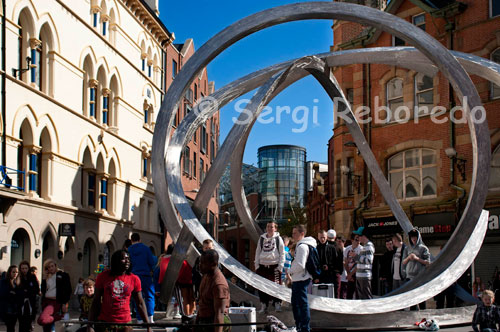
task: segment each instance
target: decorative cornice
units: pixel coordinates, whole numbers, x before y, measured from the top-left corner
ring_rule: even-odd
[[[31,49],[35,49],[36,48],[42,44],[42,41],[38,39],[33,37],[34,38],[30,38],[29,41]]]
[[[97,88],[98,87],[99,81],[95,79],[90,79],[89,82],[89,87],[93,88]]]

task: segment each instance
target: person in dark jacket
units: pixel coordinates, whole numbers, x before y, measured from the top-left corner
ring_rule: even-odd
[[[343,249],[336,242],[336,230],[330,229],[327,233],[327,238],[326,255],[328,260],[327,265],[327,272],[329,283],[334,283],[334,297],[338,298],[340,290],[341,280],[341,276],[344,268],[343,265]]]
[[[19,275],[17,280],[18,290],[18,299],[20,309],[18,313],[19,325],[19,332],[28,332],[32,330],[32,325],[35,320],[37,311],[37,297],[40,292],[40,286],[36,277],[30,273],[30,264],[26,261],[22,261],[19,265]]]
[[[392,291],[392,285],[393,281],[392,268],[393,257],[395,252],[392,239],[391,237],[387,237],[385,241],[387,251],[383,255],[381,259],[379,277],[381,282],[382,288],[380,295],[384,295]]]
[[[331,283],[328,273],[328,262],[329,260],[327,256],[327,249],[326,251],[327,243],[327,232],[324,230],[319,230],[317,237],[317,245],[316,250],[317,248],[320,263],[321,267],[321,273],[318,279],[313,280],[314,283],[320,283],[324,284],[327,283]]]
[[[391,268],[392,280],[392,290],[395,290],[402,286],[406,280],[405,270],[402,263],[403,258],[403,254],[405,251],[406,246],[403,242],[402,236],[397,233],[392,236],[392,241],[394,249],[394,253],[393,255]]]
[[[17,320],[19,309],[19,304],[17,300],[17,285],[16,281],[18,276],[18,267],[15,265],[13,265],[8,268],[5,278],[0,281],[0,317],[5,323],[7,332],[15,332],[15,327]]]
[[[153,323],[153,319],[155,303],[155,289],[152,275],[157,262],[157,258],[152,253],[150,249],[141,242],[140,234],[134,232],[131,237],[132,244],[128,249],[130,257],[132,269],[131,272],[140,278],[142,290],[142,296],[146,305],[149,319],[150,322]],[[143,322],[140,319],[139,322]]]
[[[38,319],[38,324],[42,326],[44,332],[50,332],[54,323],[59,320],[61,320],[65,313],[68,312],[68,306],[72,291],[69,275],[63,271],[58,269],[56,262],[52,259],[48,259],[43,263],[44,273],[44,278],[42,281],[41,289],[42,293],[42,311]]]

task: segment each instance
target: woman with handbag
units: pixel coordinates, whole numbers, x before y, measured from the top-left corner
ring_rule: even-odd
[[[50,332],[53,328],[55,322],[62,319],[65,313],[68,312],[68,304],[72,291],[69,275],[61,270],[58,269],[56,263],[53,259],[48,259],[43,263],[44,271],[44,278],[41,285],[42,295],[42,311],[38,319],[38,324],[42,326],[44,332]]]

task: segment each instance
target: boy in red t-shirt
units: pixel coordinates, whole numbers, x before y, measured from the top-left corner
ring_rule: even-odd
[[[141,294],[141,283],[139,278],[130,272],[130,258],[127,251],[123,250],[119,250],[112,255],[111,260],[111,268],[99,274],[96,281],[94,300],[89,315],[89,321],[97,320],[105,322],[118,323],[127,323],[131,321],[130,308],[130,300],[132,296],[137,304],[138,302],[138,310],[145,323],[149,323],[148,317],[144,301]],[[95,328],[98,331],[128,332],[134,329],[130,326],[120,326],[96,325]],[[88,331],[92,332],[92,326],[89,324]],[[148,332],[151,332],[151,327],[148,327]]]

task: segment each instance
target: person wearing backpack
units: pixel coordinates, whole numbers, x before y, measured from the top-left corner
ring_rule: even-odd
[[[292,262],[289,274],[292,281],[292,292],[291,301],[296,328],[298,332],[310,332],[310,313],[307,295],[307,291],[312,278],[316,278],[315,274],[321,271],[318,254],[316,248],[316,240],[312,237],[305,237],[307,228],[303,225],[297,225],[293,227],[292,236],[296,244],[295,257]]]
[[[375,247],[368,237],[368,229],[362,226],[352,233],[358,235],[360,242],[363,246],[359,254],[352,252],[349,255],[357,262],[356,279],[356,299],[373,299],[371,288],[372,268],[375,250]]]
[[[262,234],[257,244],[255,259],[255,270],[257,274],[276,283],[281,284],[281,273],[283,269],[285,261],[285,253],[284,243],[277,230],[277,226],[276,222],[272,221],[266,224],[266,233]],[[259,290],[259,295],[261,306],[259,313],[267,313],[269,304],[272,301],[277,312],[281,311],[281,301]]]

